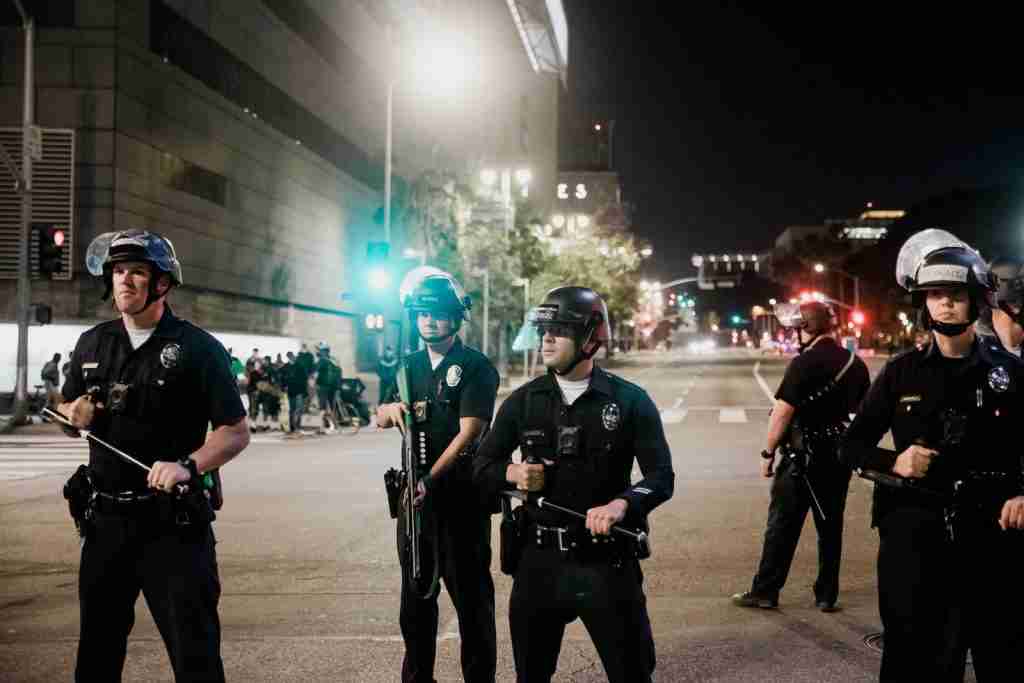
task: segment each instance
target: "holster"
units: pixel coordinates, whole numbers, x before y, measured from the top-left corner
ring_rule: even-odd
[[[70,515],[80,536],[85,537],[94,518],[93,502],[96,495],[96,489],[92,482],[87,465],[80,465],[64,485],[63,490],[63,496],[68,502]]]
[[[213,511],[219,511],[223,506],[224,501],[223,496],[222,480],[219,472],[219,468],[206,472],[202,477],[202,483],[205,495]]]
[[[217,518],[211,503],[200,484],[199,488],[191,489],[189,493],[179,497],[169,497],[172,503],[173,521],[179,526],[185,526],[207,524],[212,522]]]
[[[399,514],[401,497],[405,484],[405,472],[392,468],[385,472],[384,479],[385,483],[385,487],[390,517],[397,520]]]
[[[502,518],[499,530],[500,544],[499,552],[500,568],[505,575],[515,576],[526,540],[526,518],[522,506],[513,509],[509,498],[501,495],[500,503]]]

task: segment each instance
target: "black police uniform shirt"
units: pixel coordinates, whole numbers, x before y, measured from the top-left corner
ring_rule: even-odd
[[[949,435],[950,424],[963,423],[958,447],[942,453],[933,460],[928,473],[916,481],[919,485],[939,491],[948,491],[953,480],[965,472],[1001,472],[1019,477],[1022,468],[1021,451],[1013,445],[1019,443],[1019,426],[1024,416],[1021,409],[1024,387],[1024,364],[998,346],[978,338],[965,358],[945,358],[934,341],[921,349],[913,349],[891,359],[875,379],[854,421],[842,440],[841,457],[848,466],[891,474],[898,455],[914,443],[937,449]],[[934,507],[942,503],[911,489],[875,485],[872,525],[876,526],[892,508],[904,505]],[[895,451],[878,447],[879,439],[891,429]]]
[[[849,421],[849,413],[854,413],[869,387],[870,377],[867,367],[857,356],[836,387],[818,400],[807,402],[808,397],[820,391],[837,376],[850,359],[850,352],[842,348],[831,336],[824,335],[817,338],[811,346],[798,355],[790,362],[775,397],[799,409],[795,417],[811,431],[817,427],[833,426]]]
[[[629,503],[625,523],[640,526],[652,510],[673,495],[674,479],[671,456],[657,408],[643,389],[595,366],[587,390],[570,406],[566,405],[556,379],[550,372],[519,388],[502,404],[491,430],[484,440],[474,461],[474,478],[484,495],[498,495],[501,490],[515,488],[506,479],[507,466],[514,451],[523,447],[523,432],[541,430],[544,435],[530,438],[538,444],[526,450],[546,463],[544,494],[554,503],[583,512],[621,497]],[[559,452],[558,439],[560,427],[578,427],[578,448],[575,454]],[[567,526],[569,520],[559,513],[531,508],[527,511],[532,521],[551,526]],[[643,478],[635,484],[630,484],[634,458],[639,464]]]
[[[428,351],[423,349],[408,355],[404,360],[411,386],[411,405],[426,403],[427,422],[414,425],[415,430],[426,435],[427,455],[424,471],[435,463],[459,432],[461,418],[479,418],[489,425],[493,417],[499,376],[491,361],[480,352],[464,345],[456,336],[454,342],[436,369],[432,368]],[[399,401],[398,387],[393,387],[387,402]]]
[[[97,411],[91,428],[94,434],[147,465],[159,461],[177,461],[189,456],[205,443],[209,426],[213,428],[234,424],[245,415],[226,349],[213,336],[192,324],[176,317],[167,306],[151,337],[134,351],[121,318],[103,323],[83,333],[75,348],[68,377],[63,388],[64,401],[69,402],[91,391],[97,391],[105,409]],[[106,492],[146,491],[147,472],[124,461],[90,439],[90,466],[98,487]],[[110,404],[110,387],[116,383],[128,386],[124,405],[115,411]]]

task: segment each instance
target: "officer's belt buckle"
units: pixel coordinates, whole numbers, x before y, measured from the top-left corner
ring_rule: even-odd
[[[557,539],[559,552],[567,553],[573,549],[572,546],[566,547],[566,537],[569,531],[568,528],[560,527],[549,527],[537,524],[537,529],[543,532],[548,533],[555,532]]]

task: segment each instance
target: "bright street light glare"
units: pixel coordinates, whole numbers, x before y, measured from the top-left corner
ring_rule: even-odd
[[[647,248],[643,248],[640,252],[641,256],[646,257],[650,257],[653,253],[653,249],[649,247],[645,247]]]
[[[369,277],[368,280],[371,288],[380,290],[385,289],[390,285],[391,278],[389,272],[383,269],[375,269],[369,273]]]
[[[825,268],[824,264],[819,263],[815,263],[814,268],[815,272],[820,273],[824,272]]]

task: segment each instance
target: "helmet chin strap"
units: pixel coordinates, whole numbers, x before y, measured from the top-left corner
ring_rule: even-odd
[[[570,364],[564,370],[559,370],[555,368],[550,368],[554,373],[560,376],[564,376],[572,372],[578,364],[584,360],[592,358],[596,353],[599,346],[589,353],[586,353],[583,349],[593,335],[593,328],[587,336],[586,341],[574,339],[577,349]]]
[[[804,352],[808,348],[812,346],[818,338],[822,337],[822,333],[815,334],[808,342],[804,343],[802,336],[803,328],[798,333],[798,348],[800,353]]]

